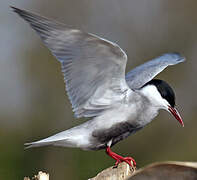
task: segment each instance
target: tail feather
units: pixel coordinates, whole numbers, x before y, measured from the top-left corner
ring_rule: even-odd
[[[54,143],[52,142],[42,142],[36,141],[38,142],[34,142],[26,143],[24,144],[25,148],[23,149],[27,149],[37,147],[46,146],[51,145]]]
[[[55,136],[51,136],[51,137],[45,139],[41,139],[43,140],[27,143],[26,143],[23,145],[27,147],[24,148],[27,149],[37,147],[47,146],[52,145],[57,146],[72,147],[73,147],[73,144],[69,142],[70,141],[66,138],[62,139],[64,138],[56,138]]]
[[[44,139],[37,141],[23,144],[26,146],[25,149],[33,148],[34,147],[49,146],[49,145],[65,147],[84,147],[86,144],[88,140],[84,139],[84,136],[81,135],[75,127],[65,131],[59,133]],[[85,140],[85,144],[84,142]]]

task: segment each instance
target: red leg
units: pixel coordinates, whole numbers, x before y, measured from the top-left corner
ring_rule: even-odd
[[[119,163],[124,161],[125,162],[128,164],[130,165],[128,166],[135,167],[136,167],[136,163],[134,159],[130,157],[123,157],[111,151],[110,147],[108,146],[106,149],[106,153],[111,157],[116,160],[115,166],[116,164],[116,167]],[[131,162],[132,160],[132,164]]]

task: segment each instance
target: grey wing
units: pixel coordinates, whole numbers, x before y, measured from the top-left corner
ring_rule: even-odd
[[[168,66],[177,64],[184,61],[186,59],[183,57],[178,53],[166,53],[161,56],[156,58],[141,65],[135,68],[126,74],[126,79],[128,86],[132,89],[137,89],[141,87],[151,80],[158,74],[162,71]]]
[[[76,117],[90,117],[99,115],[103,111],[108,108],[116,102],[124,98],[124,92],[129,89],[130,90],[125,80],[125,70],[127,59],[127,57],[123,50],[116,44],[103,39],[89,33],[86,33],[76,29],[69,28],[65,25],[26,11],[15,8],[13,8],[15,12],[19,14],[24,19],[29,22],[31,26],[39,35],[45,44],[61,64],[63,74],[66,85],[66,89]]]

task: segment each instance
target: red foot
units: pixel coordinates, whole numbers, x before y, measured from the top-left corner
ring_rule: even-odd
[[[116,160],[115,166],[116,166],[120,163],[123,162],[127,162],[125,163],[129,164],[129,166],[134,167],[136,167],[136,163],[134,159],[131,157],[123,157],[111,151],[110,147],[107,147],[106,149],[106,153],[111,157]]]

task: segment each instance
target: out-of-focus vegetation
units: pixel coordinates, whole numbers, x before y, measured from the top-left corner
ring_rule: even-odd
[[[196,111],[197,105],[196,96],[197,88],[196,77],[197,63],[196,59],[197,53],[197,31],[196,12],[197,1],[193,0],[147,0],[68,0],[58,0],[54,1],[46,0],[24,0],[14,1],[8,0],[0,2],[0,53],[0,172],[0,179],[12,180],[21,179],[25,176],[31,176],[40,170],[50,172],[50,179],[86,179],[93,176],[103,169],[113,164],[115,162],[105,155],[104,151],[89,152],[76,149],[48,147],[26,150],[22,149],[24,142],[38,140],[69,128],[75,125],[82,123],[84,119],[74,120],[70,104],[64,90],[64,85],[60,67],[48,50],[44,47],[39,38],[26,23],[10,10],[9,5],[30,10],[73,26],[101,36],[117,43],[127,52],[128,56],[127,70],[163,53],[170,52],[179,52],[188,58],[186,62],[167,69],[158,76],[172,85],[176,93],[178,108],[184,119],[185,127],[181,128],[177,121],[166,112],[162,112],[153,122],[141,131],[116,145],[113,150],[123,155],[130,155],[134,157],[139,167],[152,162],[168,160],[191,161],[197,161],[197,143],[196,139],[197,133]]]

